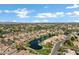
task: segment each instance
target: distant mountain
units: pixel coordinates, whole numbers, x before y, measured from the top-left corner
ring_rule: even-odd
[[[15,22],[0,22],[0,24],[79,24],[78,22],[59,22],[47,23],[27,23]]]
[[[19,24],[19,22],[0,22],[0,24]]]

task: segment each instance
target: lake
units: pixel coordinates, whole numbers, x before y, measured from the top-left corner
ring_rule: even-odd
[[[48,36],[46,35],[44,36],[41,38],[37,38],[33,40],[30,42],[29,41],[30,46],[29,47],[36,50],[42,49],[43,47],[38,44],[44,40],[48,39],[48,38],[52,36]]]

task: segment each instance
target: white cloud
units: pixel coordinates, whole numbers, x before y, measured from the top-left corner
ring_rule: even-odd
[[[64,14],[68,16],[77,17],[75,16],[79,17],[79,11],[71,11],[73,12],[68,12]]]
[[[0,10],[0,13],[2,13],[2,10]]]
[[[3,12],[8,13],[15,13],[17,17],[22,18],[27,18],[31,16],[28,16],[29,11],[25,8],[19,9],[21,8],[14,10],[3,10]]]
[[[63,12],[56,12],[57,15],[63,15],[65,13]]]
[[[47,19],[42,19],[44,20],[34,20],[33,23],[38,23],[49,22]]]
[[[11,13],[11,10],[4,10],[3,12],[7,13]]]
[[[40,13],[36,16],[34,17],[41,18],[47,18],[56,17],[56,15],[54,15],[51,13]]]
[[[64,12],[56,12],[56,15],[62,17],[64,16]]]
[[[71,5],[73,6],[67,6],[66,9],[78,8],[79,8],[79,5],[75,4]]]
[[[15,15],[18,16],[20,18],[28,18],[29,16],[28,15],[29,11],[25,8],[21,9],[19,9],[12,11],[17,14]]]
[[[27,13],[19,13],[18,12],[17,17],[22,18],[27,18],[30,17],[25,14]]]
[[[12,22],[18,22],[16,20],[12,20]]]
[[[74,11],[73,13],[77,16],[79,16],[79,11]]]
[[[67,15],[72,15],[72,12],[66,12],[68,13],[64,13]]]
[[[64,12],[57,12],[53,13],[38,13],[37,16],[34,17],[41,18],[55,18],[59,17],[64,16]]]

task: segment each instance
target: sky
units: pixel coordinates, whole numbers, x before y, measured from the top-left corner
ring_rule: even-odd
[[[16,22],[31,23],[54,23],[57,22],[55,23],[60,22],[79,22],[79,4],[0,4],[0,22]]]

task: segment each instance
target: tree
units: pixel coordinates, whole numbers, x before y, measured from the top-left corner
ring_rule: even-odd
[[[74,46],[73,42],[69,40],[66,40],[64,43],[64,45],[69,46]]]

